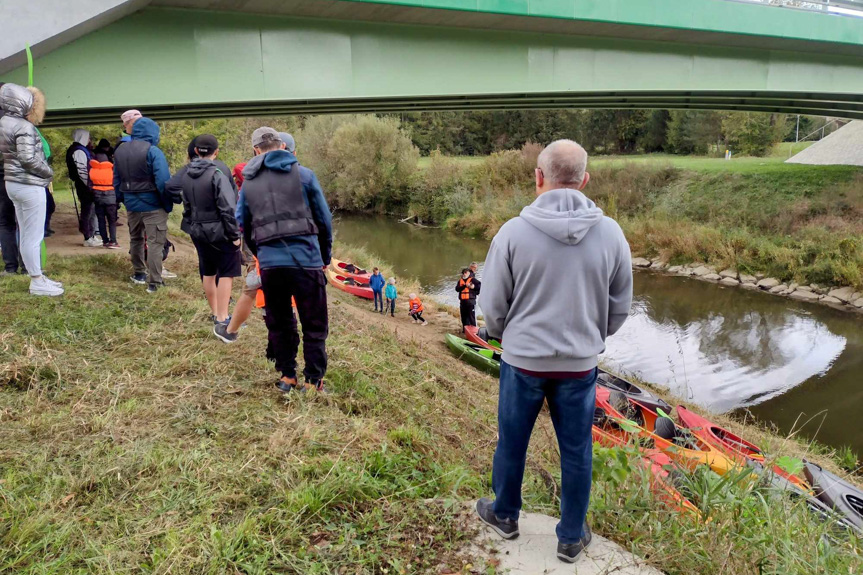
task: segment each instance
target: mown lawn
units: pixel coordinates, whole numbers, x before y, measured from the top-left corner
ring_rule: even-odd
[[[24,278],[0,279],[0,552],[0,573],[376,573],[494,573],[494,565],[474,562],[465,553],[476,523],[464,517],[462,503],[489,493],[491,459],[496,438],[496,381],[453,359],[441,344],[411,337],[409,323],[394,332],[338,293],[332,293],[329,385],[333,395],[284,397],[273,390],[274,373],[264,358],[265,331],[259,316],[253,316],[238,343],[228,347],[214,339],[193,262],[177,258],[170,265],[182,278],[153,297],[128,283],[128,264],[120,257],[106,255],[89,258],[50,258],[49,271],[69,289],[61,299],[30,298]],[[812,517],[801,503],[749,483],[747,474],[723,479],[699,475],[689,478],[689,489],[710,521],[674,512],[651,494],[630,453],[597,449],[591,519],[595,531],[616,540],[669,573],[849,573],[863,572],[860,541]],[[527,509],[555,514],[560,490],[557,449],[547,415],[542,416],[529,453],[524,495]]]

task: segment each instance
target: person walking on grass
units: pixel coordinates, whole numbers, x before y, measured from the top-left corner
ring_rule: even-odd
[[[459,295],[460,311],[461,321],[463,328],[463,333],[467,326],[477,326],[475,310],[476,306],[476,299],[480,292],[481,288],[481,282],[476,278],[475,273],[469,268],[464,268],[458,281],[455,288]]]
[[[89,165],[89,177],[94,196],[95,210],[103,247],[109,249],[122,249],[117,240],[116,232],[118,216],[116,193],[113,184],[113,149],[104,137],[98,144]]]
[[[210,306],[214,323],[226,323],[228,319],[228,310],[234,278],[241,276],[240,242],[240,230],[235,216],[236,202],[229,175],[221,170],[215,161],[219,151],[218,141],[213,135],[205,134],[195,138],[194,159],[167,182],[166,189],[176,203],[182,203],[184,208],[181,229],[190,235],[198,254],[199,268],[206,297]]]
[[[163,285],[162,258],[168,230],[168,215],[173,207],[172,200],[165,190],[165,185],[170,177],[170,171],[164,154],[159,148],[160,129],[154,121],[145,117],[135,119],[132,126],[131,141],[124,143],[115,150],[114,185],[119,200],[127,207],[130,239],[130,251],[133,270],[132,283],[148,286],[147,293],[154,293]],[[145,240],[147,247],[145,259]]]
[[[383,296],[383,291],[386,284],[386,280],[380,272],[378,267],[374,267],[373,272],[369,279],[369,285],[373,292],[374,299],[375,311],[384,314],[385,312]]]
[[[598,354],[604,351],[606,337],[615,333],[626,320],[631,306],[633,285],[630,249],[620,227],[580,191],[589,181],[586,151],[572,140],[559,140],[549,145],[538,157],[535,173],[537,199],[518,216],[504,224],[491,243],[484,269],[485,289],[479,297],[489,336],[505,342],[501,363],[498,416],[498,440],[493,462],[492,485],[496,500],[480,499],[475,506],[480,519],[505,539],[519,536],[518,516],[522,505],[521,492],[528,442],[537,417],[546,399],[559,444],[561,459],[561,519],[557,526],[557,558],[573,563],[592,539],[586,516],[590,496],[592,465],[592,417],[594,412]]]
[[[390,278],[385,290],[386,306],[384,313],[385,315],[388,310],[393,318],[397,299],[396,278]]]
[[[89,131],[82,129],[75,129],[72,135],[73,141],[66,153],[66,163],[69,177],[73,183],[75,193],[78,199],[80,208],[79,219],[79,230],[84,237],[83,246],[88,247],[103,247],[103,241],[95,236],[95,230],[92,224],[95,214],[95,197],[90,180],[90,162],[93,158]]]
[[[43,120],[45,112],[45,97],[37,88],[28,88],[7,82],[0,87],[0,108],[4,113],[0,120],[0,152],[3,158],[4,178],[7,193],[14,206],[19,230],[19,252],[24,265],[31,278],[29,290],[32,295],[57,296],[64,294],[62,284],[43,276],[41,265],[41,245],[44,238],[47,199],[45,190],[53,178],[53,171],[47,162],[42,140],[36,127]]]
[[[415,323],[420,323],[424,326],[427,325],[427,321],[422,316],[425,308],[416,293],[411,293],[409,296],[409,314]]]
[[[325,270],[331,261],[332,238],[331,213],[314,172],[300,165],[294,155],[286,150],[278,132],[269,127],[260,127],[253,132],[252,143],[256,155],[243,170],[244,181],[240,192],[237,211],[240,215],[238,219],[246,241],[258,260],[261,271],[261,283],[265,298],[265,321],[268,329],[269,353],[281,375],[275,386],[283,392],[314,390],[326,392],[324,378],[327,366],[326,340],[328,335],[328,318]],[[300,341],[292,305],[292,297],[295,301],[303,332],[304,384],[298,383],[296,358]]]

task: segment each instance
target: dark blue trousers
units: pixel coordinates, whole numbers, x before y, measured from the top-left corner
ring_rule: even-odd
[[[587,377],[580,379],[556,379],[528,376],[502,360],[501,364],[498,421],[499,437],[493,463],[492,485],[495,493],[494,512],[500,518],[517,519],[522,506],[521,492],[528,444],[536,419],[545,400],[547,400],[561,455],[562,486],[561,493],[561,520],[556,529],[558,539],[563,543],[575,543],[584,535],[583,528],[589,502],[592,474],[592,440],[591,429],[595,403],[596,368]]]

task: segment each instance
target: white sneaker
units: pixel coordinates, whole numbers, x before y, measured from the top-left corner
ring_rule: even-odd
[[[162,275],[161,273],[163,279],[176,279],[177,275],[169,271],[165,268],[163,268],[162,273]]]
[[[40,276],[39,278],[31,278],[29,290],[32,295],[45,296],[58,296],[64,294],[64,289],[49,282],[44,276]]]
[[[83,247],[101,247],[103,246],[103,242],[101,240],[94,236],[88,240],[84,241],[83,245],[85,246]]]
[[[63,286],[62,282],[57,282],[59,281],[52,280],[46,276],[43,275],[44,280],[50,284],[60,288],[64,287]]]

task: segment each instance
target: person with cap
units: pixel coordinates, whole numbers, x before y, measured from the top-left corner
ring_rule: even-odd
[[[132,137],[131,136],[133,127],[136,120],[143,117],[142,113],[136,109],[131,109],[126,111],[120,116],[123,127],[124,134],[118,141],[115,147],[115,151],[122,144],[131,141]]]
[[[282,377],[275,384],[283,392],[311,390],[325,391],[324,378],[327,366],[326,340],[328,335],[328,318],[325,269],[330,263],[332,244],[332,226],[331,215],[321,187],[314,172],[300,165],[294,155],[287,151],[278,133],[268,126],[254,130],[251,141],[256,155],[243,170],[244,181],[238,203],[239,220],[245,239],[258,258],[265,301],[265,319],[269,335],[269,353]],[[296,358],[299,345],[296,319],[293,312],[292,296],[295,300],[303,334],[304,384],[298,383]]]
[[[162,258],[167,235],[168,214],[173,208],[172,200],[165,190],[165,185],[170,177],[170,171],[164,154],[159,147],[160,129],[154,121],[144,116],[133,120],[131,140],[116,148],[114,155],[114,187],[119,201],[127,207],[130,239],[130,254],[134,272],[130,279],[136,284],[147,285],[147,293],[154,293],[163,285]],[[146,240],[146,260],[144,245]]]
[[[93,158],[92,148],[89,131],[84,129],[75,129],[72,136],[73,142],[66,151],[66,164],[69,177],[72,182],[80,204],[79,225],[79,230],[84,237],[83,246],[88,247],[103,247],[103,240],[96,237],[96,230],[92,224],[95,217],[95,198],[90,179],[90,162]]]
[[[227,322],[228,310],[234,278],[241,276],[241,263],[239,249],[241,235],[235,215],[236,199],[229,176],[220,169],[215,162],[219,149],[218,141],[212,134],[203,134],[194,139],[194,159],[167,182],[166,189],[174,201],[180,200],[184,208],[181,229],[190,235],[198,254],[199,268],[205,293],[212,312],[213,322]]]

